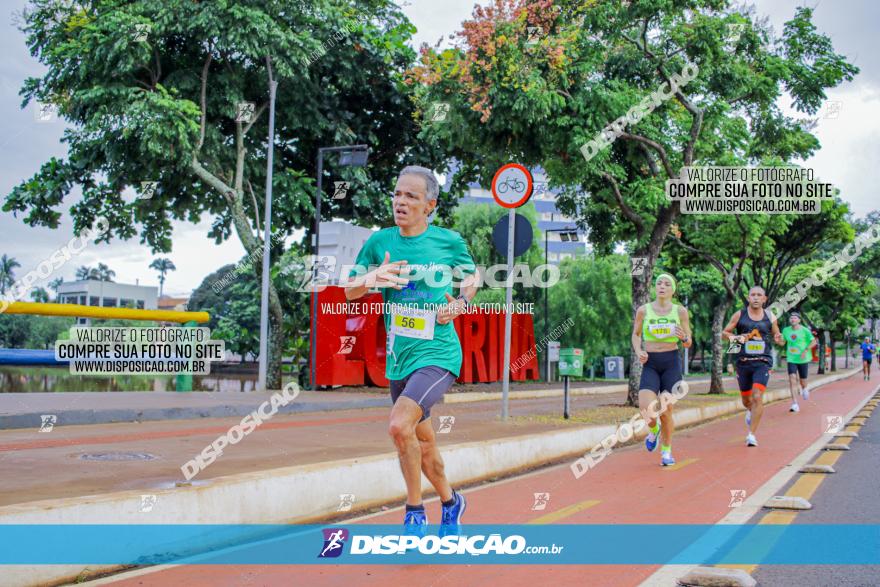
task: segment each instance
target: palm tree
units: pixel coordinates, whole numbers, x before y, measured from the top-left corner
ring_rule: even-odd
[[[7,288],[12,286],[15,282],[14,277],[14,269],[22,266],[12,257],[8,257],[5,253],[0,258],[0,294],[5,294]]]
[[[51,300],[50,299],[48,291],[42,287],[37,287],[31,292],[31,296],[34,302],[47,303]]]
[[[76,271],[76,278],[79,280],[95,280],[112,282],[116,274],[104,263],[99,263],[96,269],[88,266],[81,266]]]
[[[153,260],[149,267],[158,271],[160,284],[159,295],[160,299],[162,295],[165,278],[165,274],[170,271],[176,270],[175,266],[171,260],[166,258],[158,258]]]
[[[55,292],[55,299],[58,300],[58,291],[59,287],[63,284],[63,277],[59,277],[49,282],[48,286]]]
[[[95,270],[87,266],[80,266],[76,271],[75,275],[77,280],[86,280],[90,279],[93,274]]]
[[[112,282],[114,277],[116,276],[115,272],[111,270],[108,266],[102,263],[99,263],[96,272],[98,280],[103,281]]]

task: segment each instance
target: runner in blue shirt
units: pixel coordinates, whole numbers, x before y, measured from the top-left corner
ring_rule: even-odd
[[[863,343],[861,345],[863,365],[863,376],[865,381],[870,380],[870,372],[873,355],[877,353],[877,349],[875,345],[870,342],[870,337],[866,336]]]

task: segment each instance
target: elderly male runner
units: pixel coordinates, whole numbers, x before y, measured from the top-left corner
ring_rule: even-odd
[[[743,405],[747,409],[746,418],[747,430],[746,445],[750,447],[758,446],[754,433],[758,428],[763,411],[762,397],[768,383],[772,360],[771,350],[773,342],[780,345],[784,342],[775,317],[764,309],[767,298],[764,288],[755,285],[749,290],[748,306],[736,312],[723,331],[723,337],[740,345],[736,366],[737,377]]]
[[[375,232],[363,246],[356,260],[357,267],[378,267],[349,281],[345,286],[347,300],[359,299],[372,287],[381,288],[386,307],[385,322],[387,334],[386,375],[390,382],[393,405],[390,417],[389,433],[396,446],[407,491],[405,527],[410,534],[425,535],[428,521],[422,499],[421,472],[431,481],[442,502],[441,535],[456,533],[466,505],[465,497],[452,489],[446,477],[430,419],[430,411],[458,377],[462,361],[461,345],[452,321],[463,312],[475,294],[477,281],[474,262],[463,239],[458,233],[429,224],[428,219],[437,206],[439,187],[433,172],[425,167],[409,166],[401,171],[393,195],[393,213],[396,226]],[[453,273],[456,277],[467,276],[461,281],[458,299],[451,296]]]

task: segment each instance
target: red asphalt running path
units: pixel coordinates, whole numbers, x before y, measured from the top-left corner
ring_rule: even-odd
[[[824,415],[847,414],[876,387],[876,381],[866,382],[858,375],[814,389],[809,401],[801,401],[801,413],[788,413],[789,402],[783,401],[767,406],[757,434],[759,447],[746,448],[743,413],[675,434],[672,451],[678,463],[673,467],[661,468],[659,450],[647,454],[643,444],[616,450],[578,480],[574,478],[568,464],[466,490],[468,505],[464,523],[661,524],[715,524],[730,512],[731,490],[745,490],[749,496],[824,434]],[[111,583],[117,587],[186,585],[196,587],[280,586],[284,585],[381,587],[400,585],[467,587],[474,586],[533,587],[537,584],[566,585],[594,584],[604,587],[635,587],[657,570],[660,565],[477,565],[334,565],[249,565],[245,566],[197,565],[174,567]],[[357,523],[390,524],[402,523],[402,511],[397,510],[354,522],[335,522],[333,526],[350,526]],[[663,536],[633,536],[632,549],[648,549]],[[436,499],[426,505],[433,529],[440,520],[440,505]],[[535,493],[550,493],[549,503],[543,511],[533,511]]]

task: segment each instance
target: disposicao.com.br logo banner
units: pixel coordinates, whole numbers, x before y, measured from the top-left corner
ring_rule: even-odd
[[[774,525],[573,525],[461,525],[459,535],[440,536],[438,525],[429,526],[427,536],[405,536],[401,525],[350,524],[345,526],[294,525],[136,525],[9,525],[0,525],[0,564],[42,565],[46,564],[129,565],[170,564],[274,564],[297,565],[332,564],[591,564],[620,565],[649,564],[880,564],[880,524]],[[662,534],[665,539],[650,549],[632,549],[635,537]]]

